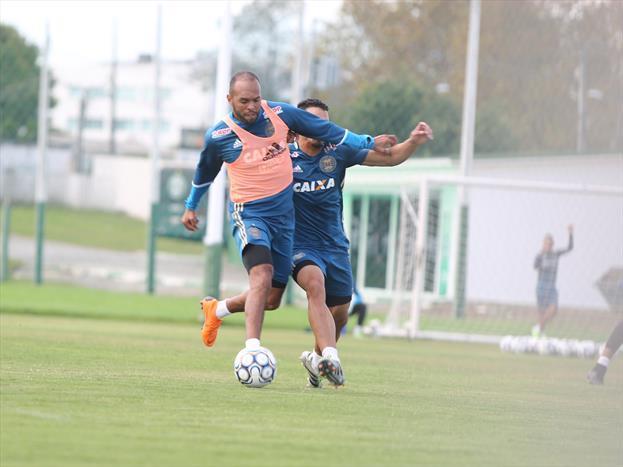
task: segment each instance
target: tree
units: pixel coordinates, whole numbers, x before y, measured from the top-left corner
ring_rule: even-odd
[[[294,51],[292,46],[295,29],[296,12],[300,5],[296,2],[285,2],[281,0],[255,0],[250,4],[245,6],[241,13],[234,18],[233,29],[235,47],[233,51],[233,71],[250,70],[257,74],[260,79],[262,87],[262,95],[269,100],[283,100],[290,97],[291,77]]]
[[[449,156],[458,154],[460,138],[461,108],[449,96],[440,94],[421,84],[403,78],[375,83],[366,88],[346,106],[338,106],[332,114],[332,119],[342,125],[361,133],[372,134],[395,133],[401,141],[406,137],[419,121],[426,121],[434,129],[435,140],[423,147],[419,155]],[[502,113],[491,105],[482,109],[477,115],[476,136],[476,152],[494,152],[511,148],[515,142],[510,125],[501,117]]]
[[[490,1],[482,3],[477,116],[476,151],[498,152],[507,151],[528,153],[575,152],[580,118],[584,123],[585,151],[621,151],[623,147],[623,55],[623,1],[552,0],[527,0],[520,2]],[[444,96],[459,108],[462,104],[469,2],[465,0],[449,2],[441,0],[365,1],[345,0],[338,25],[326,34],[321,53],[339,56],[346,82],[337,90],[324,91],[325,95],[336,98],[335,110],[340,114],[356,101],[359,95],[376,83],[387,83],[400,77],[405,81],[416,81],[431,97],[435,88],[446,89]],[[580,64],[585,71],[584,112],[578,104]]]
[[[0,24],[0,140],[5,141],[33,142],[36,138],[39,77],[39,67],[37,63],[38,51],[37,47],[29,43],[11,26]]]

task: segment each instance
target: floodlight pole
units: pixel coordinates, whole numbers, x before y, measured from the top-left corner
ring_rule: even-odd
[[[10,277],[9,258],[9,242],[10,232],[11,210],[11,201],[10,199],[11,191],[8,187],[9,183],[8,171],[7,169],[3,175],[4,182],[3,184],[2,213],[2,238],[1,251],[2,255],[0,269],[0,281],[8,281]]]
[[[479,42],[480,30],[481,0],[470,0],[470,10],[466,65],[463,108],[460,155],[462,177],[469,177],[473,161],[474,150],[476,105],[478,74]],[[468,229],[469,214],[468,197],[463,185],[459,189],[459,209],[458,222],[455,228],[455,232],[453,249],[455,253],[456,264],[454,307],[455,317],[460,318],[464,317],[465,309]]]
[[[117,153],[116,138],[116,129],[117,91],[117,70],[118,66],[117,51],[117,42],[118,34],[117,21],[114,19],[112,26],[112,52],[110,76],[110,122],[109,145],[109,153],[113,155]]]
[[[46,158],[48,139],[48,84],[49,78],[48,74],[49,36],[49,25],[46,24],[45,33],[45,42],[41,55],[38,106],[37,158],[36,163],[35,188],[36,220],[36,242],[35,265],[35,275],[34,279],[36,284],[43,284],[43,257],[44,239],[45,211],[47,199],[47,191],[45,175],[46,169]]]
[[[160,79],[161,71],[161,47],[162,25],[162,6],[158,4],[157,11],[156,46],[154,61],[155,68],[154,93],[154,109],[153,138],[151,156],[151,193],[150,216],[147,238],[147,293],[151,294],[155,293],[156,279],[156,228],[158,212],[158,206],[160,199],[160,143],[161,99]]]
[[[298,23],[296,39],[296,50],[292,80],[291,98],[290,99],[291,104],[296,106],[303,98],[303,68],[305,56],[304,25],[305,1],[301,0],[298,5]]]
[[[222,169],[210,187],[206,219],[207,219],[206,231],[203,241],[205,248],[205,259],[203,291],[205,295],[220,297],[220,288],[222,264],[224,214],[226,194],[226,171]],[[215,119],[219,119],[228,112],[228,103],[225,97],[228,93],[229,81],[231,73],[232,37],[232,29],[231,6],[229,0],[225,5],[225,9],[222,21],[221,42],[219,49],[215,98]]]
[[[294,67],[292,77],[292,83],[290,99],[290,103],[295,106],[304,99],[304,94],[305,82],[304,75],[305,51],[304,26],[304,20],[306,3],[305,0],[300,0],[298,4],[298,19],[296,39],[296,51],[294,59]],[[294,288],[291,280],[289,277],[285,292],[285,301],[288,306],[294,302]]]

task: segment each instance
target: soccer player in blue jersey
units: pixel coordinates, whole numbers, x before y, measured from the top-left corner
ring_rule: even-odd
[[[420,122],[405,141],[392,147],[381,150],[356,149],[328,144],[319,139],[299,136],[297,146],[292,147],[294,205],[296,218],[293,261],[293,277],[306,292],[308,300],[308,316],[315,338],[314,350],[303,352],[301,360],[308,373],[308,380],[311,386],[320,387],[322,375],[333,385],[338,386],[344,384],[344,377],[336,345],[341,330],[347,321],[353,286],[348,250],[349,243],[344,231],[342,220],[342,190],[346,169],[354,165],[383,166],[395,166],[407,160],[419,146],[432,138],[432,131],[426,123]],[[328,106],[318,99],[307,99],[297,106],[324,120],[329,121]],[[247,292],[238,296],[219,302],[219,308],[233,313],[243,310]],[[269,297],[268,308],[273,309],[279,305],[283,290],[273,288]]]
[[[233,234],[237,242],[243,263],[249,275],[249,288],[244,309],[246,316],[246,348],[260,347],[260,337],[267,297],[272,286],[278,289],[284,289],[290,272],[294,225],[292,190],[292,168],[288,143],[289,131],[320,139],[341,147],[349,147],[353,150],[370,149],[378,145],[383,147],[394,142],[390,137],[373,138],[354,134],[334,124],[288,104],[262,100],[259,79],[252,72],[239,72],[232,77],[227,98],[232,107],[232,112],[207,132],[182,220],[185,227],[192,231],[197,229],[198,219],[195,211],[201,197],[215,178],[223,164],[227,165],[230,184],[229,212]],[[205,319],[202,331],[204,345],[213,346],[221,322],[216,300],[204,299],[202,305]]]

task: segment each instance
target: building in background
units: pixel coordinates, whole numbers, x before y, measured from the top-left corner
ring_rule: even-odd
[[[68,139],[76,141],[80,138],[84,145],[92,151],[105,152],[112,146],[119,153],[148,153],[153,140],[155,63],[150,55],[141,55],[136,61],[118,63],[115,79],[115,99],[111,99],[111,65],[106,63],[91,67],[59,68],[54,70],[57,81],[55,94],[58,104],[52,113],[52,127]],[[205,88],[193,75],[196,65],[194,61],[163,61],[161,68],[161,125],[160,141],[164,151],[180,147],[201,147],[203,133],[213,122],[213,93]],[[111,130],[114,109],[114,131]],[[114,145],[110,144],[114,134]]]

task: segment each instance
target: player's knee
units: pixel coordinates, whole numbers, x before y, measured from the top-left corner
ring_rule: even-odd
[[[310,279],[307,283],[305,288],[308,298],[318,298],[324,295],[325,292],[324,287],[324,282],[320,279]]]
[[[270,290],[272,282],[273,269],[272,265],[268,264],[261,264],[253,267],[249,272],[249,284],[251,289],[255,289]]]
[[[268,298],[266,305],[266,309],[269,310],[274,310],[278,308],[279,308],[281,301],[281,295],[280,293],[277,297],[271,294]]]
[[[271,289],[268,296],[266,304],[266,310],[274,310],[279,308],[283,294],[287,285],[287,280],[283,282],[279,280],[272,278]]]
[[[348,320],[348,315],[340,314],[336,315],[335,313],[333,316],[335,324],[336,329],[340,330],[347,324]]]

